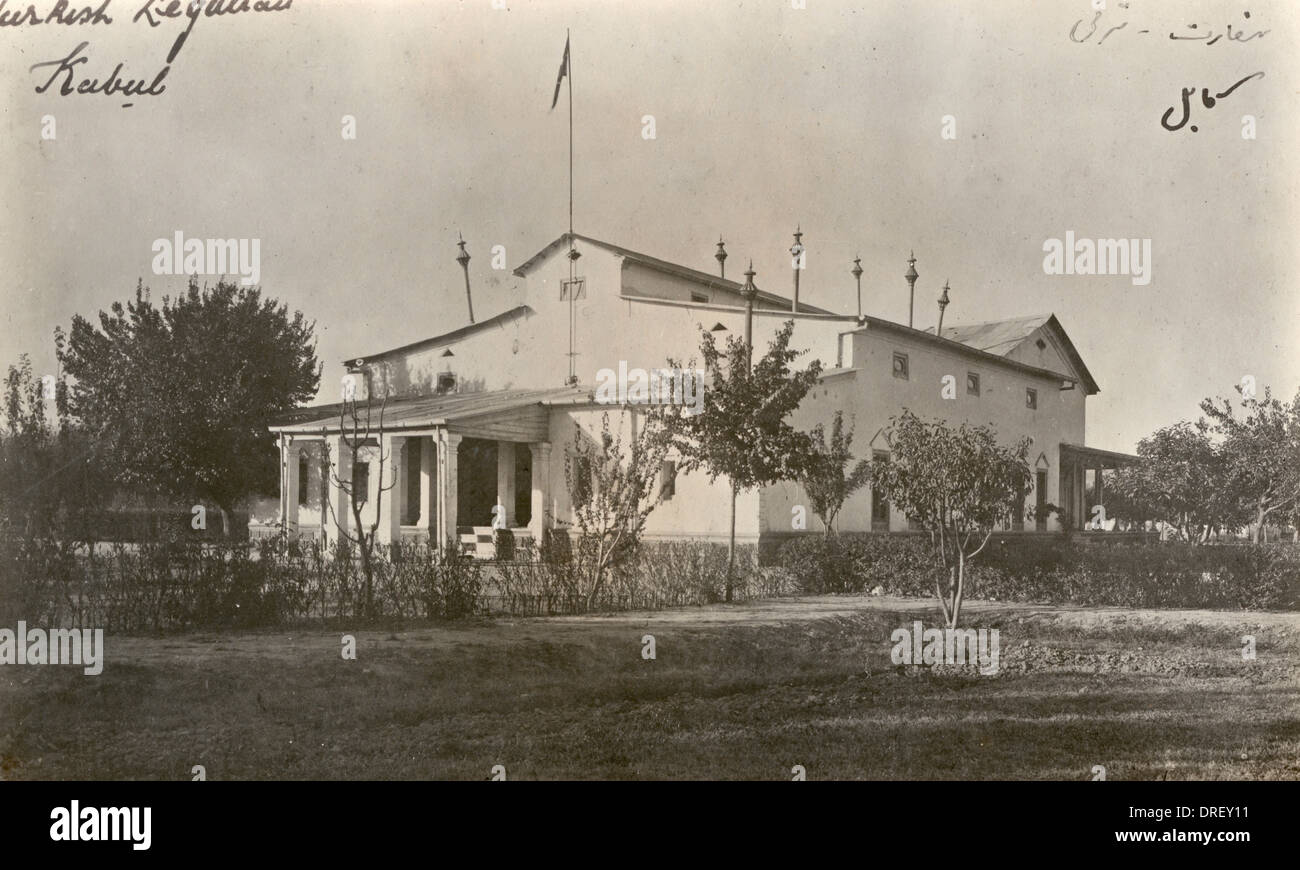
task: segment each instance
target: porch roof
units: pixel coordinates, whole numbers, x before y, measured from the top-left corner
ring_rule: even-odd
[[[546,390],[508,390],[390,399],[382,408],[382,427],[384,432],[394,434],[424,430],[442,429],[469,437],[529,443],[549,440],[549,423],[547,406],[553,402],[582,398],[583,391],[572,386]],[[297,410],[269,428],[271,432],[294,435],[339,434],[343,405],[337,403]],[[377,399],[371,406],[371,424],[374,431],[379,429],[381,404]],[[365,405],[358,402],[357,409],[361,426],[365,426]],[[351,415],[345,420],[345,428],[351,432]]]
[[[1072,444],[1063,442],[1059,445],[1062,462],[1073,460],[1091,468],[1113,469],[1123,467],[1139,461],[1140,457],[1135,455]]]

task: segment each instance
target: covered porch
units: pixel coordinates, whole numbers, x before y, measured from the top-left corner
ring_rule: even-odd
[[[1065,443],[1060,443],[1059,488],[1061,507],[1069,511],[1073,528],[1080,531],[1090,527],[1094,517],[1093,510],[1098,505],[1105,506],[1105,485],[1106,471],[1120,468],[1138,461],[1138,456]],[[1107,517],[1103,526],[1104,530],[1115,530],[1115,520]]]
[[[330,415],[303,421],[271,428],[278,435],[280,456],[280,526],[289,536],[333,542],[357,535],[358,527],[368,533],[373,526],[378,544],[407,542],[439,547],[457,547],[479,557],[491,556],[492,527],[512,529],[516,539],[539,541],[554,519],[548,409],[543,402],[550,391],[506,391],[492,393],[444,395],[373,403],[368,409],[362,404],[321,408]]]

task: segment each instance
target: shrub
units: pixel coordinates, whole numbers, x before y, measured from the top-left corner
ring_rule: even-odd
[[[1120,544],[1080,543],[1077,538],[1029,536],[994,538],[972,567],[970,593],[974,597],[997,600],[1127,607],[1246,609],[1300,609],[1300,549],[1291,544],[1198,546],[1181,543]],[[778,552],[778,563],[790,571],[799,589],[804,593],[863,592],[881,586],[888,595],[932,597],[937,566],[927,536],[841,535],[828,540],[809,535],[786,543]]]

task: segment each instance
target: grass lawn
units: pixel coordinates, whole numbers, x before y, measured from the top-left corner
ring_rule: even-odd
[[[208,779],[489,779],[494,765],[505,765],[509,779],[788,779],[797,764],[813,779],[1091,779],[1093,765],[1105,765],[1107,779],[1300,779],[1300,618],[1295,615],[1069,609],[976,603],[965,623],[1000,630],[1001,670],[997,675],[892,665],[890,632],[917,619],[937,624],[930,602],[825,597],[608,617],[479,621],[456,625],[356,631],[358,660],[342,660],[339,631],[306,630],[106,639],[105,670],[92,678],[76,667],[0,667],[0,777],[7,779],[189,779],[193,765],[204,765]],[[1256,636],[1256,660],[1243,661],[1241,635]],[[654,634],[657,659],[641,658],[644,634]]]

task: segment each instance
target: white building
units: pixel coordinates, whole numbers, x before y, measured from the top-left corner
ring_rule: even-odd
[[[620,410],[594,402],[593,385],[601,369],[662,368],[670,357],[684,362],[698,355],[701,328],[743,335],[745,315],[741,283],[584,236],[564,234],[520,266],[505,298],[490,300],[497,313],[441,335],[348,360],[352,381],[342,386],[370,399],[375,419],[383,403],[383,433],[352,456],[344,454],[339,404],[303,409],[271,428],[279,437],[283,472],[278,518],[295,535],[331,535],[335,522],[352,523],[345,493],[329,479],[367,479],[363,523],[373,523],[375,504],[381,505],[379,540],[443,541],[491,524],[494,504],[505,507],[508,525],[536,535],[569,516],[563,453],[574,442],[575,426],[594,433],[607,411],[617,421]],[[943,328],[943,336],[873,317],[835,314],[760,290],[755,301],[753,339],[757,354],[787,319],[796,319],[792,346],[809,352],[801,361],[822,360],[824,373],[791,422],[805,431],[840,409],[855,423],[854,447],[860,458],[887,449],[881,430],[905,407],[922,417],[992,424],[1004,444],[1031,436],[1034,479],[1026,504],[1060,504],[1080,526],[1102,494],[1103,470],[1130,460],[1129,456],[1083,447],[1086,399],[1099,389],[1059,321],[1051,314]],[[669,462],[663,471],[673,493],[649,516],[647,538],[727,539],[729,488],[698,475],[677,475]],[[792,506],[806,503],[798,484],[786,482],[741,495],[737,510],[737,538],[750,543],[791,535]],[[905,531],[909,521],[866,488],[851,496],[836,522],[841,532]],[[1037,531],[1057,531],[1055,517],[1037,524]],[[570,246],[579,254],[570,283]],[[466,263],[467,292],[474,276]]]

